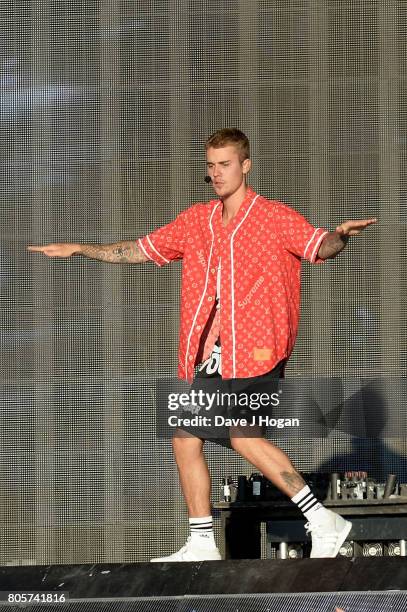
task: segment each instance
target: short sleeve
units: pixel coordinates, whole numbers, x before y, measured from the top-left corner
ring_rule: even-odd
[[[318,252],[324,237],[328,234],[328,230],[321,228],[315,228],[299,213],[287,206],[282,205],[278,215],[279,228],[283,243],[284,248],[298,257],[305,259],[312,263],[322,263],[324,260],[318,257]]]
[[[178,260],[183,258],[187,229],[187,211],[183,211],[170,223],[155,230],[151,233],[137,240],[138,246],[148,259],[160,266],[162,266],[174,260]]]

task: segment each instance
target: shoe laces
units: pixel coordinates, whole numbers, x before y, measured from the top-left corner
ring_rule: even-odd
[[[186,542],[182,548],[181,547],[180,551],[186,551],[188,548],[191,540],[191,536],[188,536]]]
[[[181,555],[188,551],[189,545],[191,540],[191,536],[188,536],[188,537],[185,544],[184,545],[178,552],[178,554],[182,554]]]
[[[311,534],[313,538],[322,540],[328,543],[335,543],[338,537],[336,532],[322,531],[319,530],[324,528],[324,524],[313,524],[308,521],[305,525],[306,533],[307,535]]]

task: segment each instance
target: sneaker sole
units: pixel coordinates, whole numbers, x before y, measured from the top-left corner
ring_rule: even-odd
[[[346,521],[346,524],[339,536],[338,542],[335,548],[333,558],[337,556],[342,545],[346,539],[352,528],[352,524],[350,521]]]
[[[204,558],[188,559],[170,559],[163,557],[165,558],[154,558],[150,559],[150,562],[155,563],[163,563],[186,562],[193,562],[195,563],[205,561],[218,561],[222,560],[220,554],[216,554],[209,557]]]
[[[220,561],[223,559],[220,557],[218,558],[194,559],[193,561],[192,559],[184,560],[186,559],[180,560],[156,559],[150,559],[150,563],[177,563],[181,562],[182,563],[196,563],[212,561]]]

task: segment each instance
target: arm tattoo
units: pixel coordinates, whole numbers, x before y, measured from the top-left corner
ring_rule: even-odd
[[[286,484],[292,491],[292,496],[299,492],[306,484],[302,477],[296,472],[281,472],[280,474]]]
[[[336,232],[331,232],[325,236],[321,244],[318,252],[318,256],[323,259],[333,258],[340,252],[344,249],[348,241],[348,236],[339,234]]]
[[[123,241],[118,243],[108,244],[82,244],[80,250],[80,254],[86,257],[99,260],[104,262],[115,263],[141,263],[147,261],[147,257],[142,253],[137,245],[135,241]]]

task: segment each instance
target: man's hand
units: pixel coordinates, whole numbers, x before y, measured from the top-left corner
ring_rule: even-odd
[[[341,235],[346,236],[353,236],[359,234],[362,230],[371,225],[377,222],[376,217],[371,219],[363,220],[350,220],[343,223],[336,228],[336,232]]]
[[[41,246],[28,246],[27,250],[34,252],[39,252],[43,253],[49,257],[69,257],[74,254],[79,254],[85,257],[109,263],[140,263],[144,262],[148,259],[144,253],[140,251],[135,241],[123,241],[112,244],[86,244],[58,243]]]
[[[49,257],[69,257],[76,253],[80,253],[80,245],[71,243],[56,243],[43,246],[28,246],[27,250],[31,252],[40,252],[44,254]]]
[[[370,218],[372,219],[360,220],[350,220],[343,223],[337,227],[335,232],[331,232],[324,237],[318,252],[318,256],[323,259],[333,258],[344,249],[350,236],[353,236],[358,234],[368,226],[377,222],[377,218]]]

